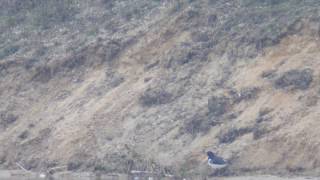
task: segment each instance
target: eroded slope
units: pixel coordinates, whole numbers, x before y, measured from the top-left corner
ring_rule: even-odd
[[[62,9],[66,16],[54,18],[55,10],[39,19],[35,18],[39,9],[36,2],[28,4],[28,16],[19,15],[7,26],[2,26],[0,73],[1,118],[0,129],[0,165],[6,168],[15,168],[15,162],[22,162],[28,169],[38,169],[67,164],[69,170],[94,170],[108,172],[126,172],[131,169],[165,171],[184,175],[189,168],[192,175],[209,174],[205,160],[205,151],[209,149],[228,159],[231,165],[223,174],[251,172],[274,173],[303,173],[318,174],[319,157],[317,153],[319,148],[318,138],[319,98],[319,25],[318,2],[314,1],[252,1],[248,0],[230,1],[117,1],[95,1],[69,5],[67,9]],[[9,12],[3,12],[3,19],[8,17]],[[19,7],[11,1],[10,7]]]

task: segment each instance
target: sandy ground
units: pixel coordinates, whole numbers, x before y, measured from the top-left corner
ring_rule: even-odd
[[[30,173],[22,171],[17,170],[13,171],[10,171],[0,170],[0,180],[39,180],[43,179],[43,180],[47,179],[54,180],[126,180],[131,179],[126,175],[102,175],[99,177],[87,172],[79,173],[74,173],[64,172],[56,174],[53,177],[49,178],[48,176],[44,177],[39,173]],[[210,180],[289,180],[287,179],[294,180],[315,180],[320,179],[320,178],[310,177],[280,177],[264,175],[265,176],[250,176],[228,177],[210,178]]]
[[[209,180],[288,180],[286,179],[295,180],[313,180],[320,179],[320,178],[303,177],[284,177],[268,176],[245,176],[241,177],[234,177],[218,178],[213,178]]]

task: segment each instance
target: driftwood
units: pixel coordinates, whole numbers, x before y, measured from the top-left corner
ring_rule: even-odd
[[[24,165],[19,164],[21,163],[16,162],[16,165],[21,169],[26,172],[31,173],[33,173],[22,166]]]

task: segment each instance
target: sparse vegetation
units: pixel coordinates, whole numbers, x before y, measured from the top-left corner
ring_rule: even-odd
[[[108,167],[107,165],[99,164],[94,166],[94,171],[104,172],[105,173],[112,172],[112,168]]]
[[[273,109],[267,108],[263,108],[265,109],[261,109],[259,112],[259,114],[256,120],[256,123],[260,123],[270,120],[271,118],[269,115],[269,113],[273,111]]]
[[[214,117],[220,116],[226,113],[227,112],[229,107],[230,107],[231,103],[229,98],[224,96],[220,97],[219,97],[213,96],[215,97],[211,97],[208,101],[208,105],[209,113],[210,116],[216,116]]]
[[[106,81],[108,82],[106,82],[108,85],[109,86],[112,88],[114,88],[118,86],[125,81],[124,77],[120,75],[119,74],[114,72],[108,72],[110,71],[106,72]]]
[[[18,137],[19,139],[23,140],[27,138],[28,138],[29,133],[26,129],[26,131],[23,131]]]
[[[216,123],[209,119],[209,117],[204,115],[195,114],[190,120],[186,121],[185,122],[182,132],[183,131],[187,133],[193,135],[191,136],[195,136],[199,134],[206,134]]]
[[[82,163],[78,161],[76,162],[71,161],[71,163],[70,161],[67,165],[67,170],[70,171],[75,171],[80,169],[82,165]]]
[[[289,163],[302,165],[306,171],[316,172],[316,165],[320,160],[310,149],[317,149],[317,129],[309,128],[317,123],[317,115],[319,94],[318,89],[319,75],[315,70],[319,68],[317,40],[320,32],[319,13],[320,1],[278,0],[184,0],[172,1],[150,0],[94,0],[90,1],[66,0],[2,0],[0,4],[0,72],[0,168],[16,168],[15,161],[25,162],[28,168],[39,170],[49,167],[51,162],[55,162],[54,166],[67,165],[69,171],[94,171],[98,173],[128,173],[132,170],[144,170],[158,173],[175,172],[190,179],[196,179],[200,176],[210,174],[211,169],[199,173],[197,167],[208,164],[200,162],[207,149],[230,156],[241,156],[241,161],[232,164],[232,168],[219,171],[211,175],[226,175],[251,171],[272,172],[279,167],[279,172],[286,172],[285,165]],[[271,147],[275,156],[265,164],[270,159],[254,152],[263,154],[264,147]],[[300,135],[307,134],[311,143],[304,143]],[[309,90],[291,92],[285,90]],[[163,167],[171,167],[167,172]],[[247,167],[247,162],[253,163]],[[3,165],[2,158],[6,157]]]
[[[47,83],[50,79],[51,81],[53,71],[52,71],[51,67],[43,66],[45,67],[38,67],[36,70],[35,74],[32,79],[34,81],[40,82],[43,83]]]
[[[311,69],[305,69],[301,70],[293,69],[295,70],[291,70],[284,73],[275,81],[275,87],[278,88],[288,88],[292,90],[304,90],[308,89],[313,80],[313,70]]]
[[[262,78],[271,79],[275,77],[276,75],[276,70],[272,69],[273,70],[264,71],[261,75]]]
[[[19,46],[15,45],[11,45],[13,46],[6,47],[0,50],[0,60],[15,53],[19,50]]]
[[[219,143],[223,143],[223,144],[227,143],[231,143],[235,141],[238,137],[240,137],[244,135],[252,132],[252,128],[242,128],[236,129],[238,128],[235,128],[231,129],[227,132],[222,134],[218,137],[219,141]]]
[[[71,0],[57,0],[53,1],[47,0],[23,1],[20,2],[13,0],[13,2],[6,5],[5,8],[0,8],[3,12],[4,15],[0,18],[0,29],[6,29],[11,28],[15,26],[26,25],[30,25],[34,28],[42,28],[46,29],[56,25],[60,23],[64,23],[71,20],[78,11],[77,1]]]
[[[4,127],[5,128],[17,121],[19,117],[17,117],[19,116],[8,112],[0,112],[0,127]]]
[[[4,156],[0,156],[0,165],[5,163],[6,161],[6,157]]]
[[[265,126],[261,125],[255,125],[253,128],[253,139],[256,140],[260,139],[261,138],[268,133],[269,133],[269,129],[268,131]]]
[[[256,99],[258,95],[261,90],[260,88],[256,87],[244,87],[246,88],[242,88],[239,92],[235,91],[231,91],[230,94],[232,98],[232,102],[235,103],[239,103],[243,101],[247,101]]]
[[[140,101],[143,106],[149,106],[160,105],[170,103],[173,99],[174,98],[172,94],[168,92],[164,89],[163,88],[157,89],[152,89],[148,88],[142,95],[141,94]]]
[[[311,107],[313,107],[317,105],[319,100],[318,96],[308,96],[310,97],[306,97],[306,104],[305,102],[306,106]]]
[[[210,174],[210,177],[226,177],[234,175],[234,174],[230,169],[226,168],[221,168],[223,169],[219,169]]]
[[[63,23],[71,19],[76,13],[77,12],[76,7],[76,1],[72,0],[65,0],[49,1],[45,0],[47,1],[39,1],[35,7],[33,7],[32,12],[31,14],[28,14],[28,18],[30,18],[31,22],[34,26],[44,28],[48,28],[59,23]]]

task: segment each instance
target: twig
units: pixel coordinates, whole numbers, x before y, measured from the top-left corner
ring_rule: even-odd
[[[154,172],[146,171],[130,170],[132,171],[129,173],[136,174],[142,173],[149,174],[156,174]]]
[[[55,173],[56,171],[57,170],[62,169],[68,167],[66,166],[60,166],[58,167],[54,167],[47,169],[47,171],[46,172],[50,174],[51,173]]]
[[[54,167],[49,169],[49,171],[54,170],[65,168],[68,166],[60,166],[58,167]]]
[[[26,169],[20,164],[17,162],[16,161],[16,165],[20,168],[26,172],[30,173],[32,172]]]

